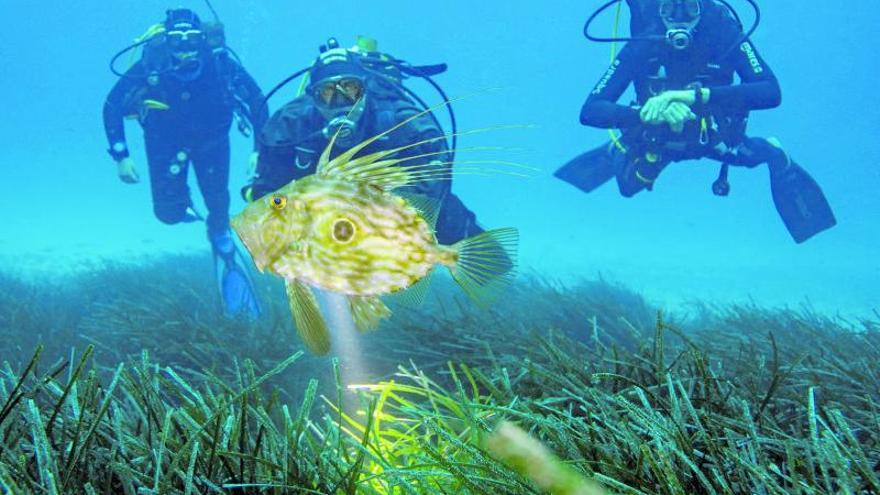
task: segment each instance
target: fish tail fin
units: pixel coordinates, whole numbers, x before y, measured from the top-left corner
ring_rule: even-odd
[[[349,296],[349,301],[352,317],[357,328],[361,332],[365,332],[373,330],[377,328],[382,319],[388,318],[391,314],[390,310],[379,297]]]
[[[316,298],[312,290],[307,285],[295,280],[287,280],[286,286],[289,303],[293,314],[298,334],[309,349],[316,354],[321,355],[327,354],[330,350],[330,334],[324,318],[321,312]]]
[[[518,241],[518,231],[514,228],[500,228],[482,233],[455,243],[452,247],[456,254],[456,260],[450,267],[452,276],[470,298],[480,306],[487,307],[515,277],[515,258]]]

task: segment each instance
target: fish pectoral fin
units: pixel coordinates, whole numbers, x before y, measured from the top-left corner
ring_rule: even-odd
[[[513,279],[515,275],[515,258],[518,241],[518,231],[514,228],[502,228],[484,232],[456,243],[452,247],[456,254],[456,260],[449,268],[454,279],[474,302],[483,307],[488,306]]]
[[[417,307],[421,306],[425,299],[431,283],[431,279],[433,270],[412,285],[405,289],[394,293],[390,296],[392,301],[396,302],[409,307]]]
[[[432,230],[436,230],[436,226],[439,216],[441,205],[440,201],[427,195],[406,191],[395,191],[394,193],[406,200],[412,206],[419,211],[426,222]]]
[[[297,329],[297,333],[311,351],[319,355],[327,354],[330,349],[330,337],[328,328],[321,312],[316,298],[311,288],[296,280],[286,280],[286,288],[289,302],[294,318]]]
[[[379,297],[373,296],[348,296],[352,317],[359,332],[365,332],[373,330],[377,328],[382,319],[388,318],[391,314],[390,310]]]

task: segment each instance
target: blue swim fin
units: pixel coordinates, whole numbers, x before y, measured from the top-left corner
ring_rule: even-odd
[[[223,268],[223,273],[220,282],[221,295],[226,315],[232,317],[243,315],[253,320],[259,318],[261,312],[254,288],[249,278],[242,268],[234,263]]]
[[[246,261],[234,243],[231,232],[227,231],[211,239],[212,248],[215,264],[215,274],[217,278],[218,289],[224,312],[228,317],[245,316],[252,320],[259,318],[261,310],[253,283],[246,269]]]

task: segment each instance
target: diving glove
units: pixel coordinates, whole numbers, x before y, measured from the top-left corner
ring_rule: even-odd
[[[132,184],[140,182],[139,175],[135,167],[133,159],[128,156],[117,161],[117,172],[121,181],[125,183]]]

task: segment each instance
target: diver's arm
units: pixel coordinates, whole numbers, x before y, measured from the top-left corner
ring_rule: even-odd
[[[741,84],[709,87],[709,95],[706,103],[711,106],[747,111],[774,108],[781,104],[781,91],[778,81],[770,68],[749,41],[745,41],[738,47],[733,50],[730,61],[740,78]]]
[[[291,172],[294,158],[291,156],[289,161],[284,159],[283,149],[258,145],[259,156],[255,174],[247,185],[241,190],[243,199],[248,202],[258,199],[268,193],[276,190],[288,183],[294,178]]]
[[[255,132],[258,155],[255,175],[251,179],[250,183],[242,189],[242,197],[249,202],[281,187],[293,180],[312,171],[296,168],[296,145],[306,138],[307,134],[306,120],[302,113],[296,99],[271,116],[259,132]]]
[[[129,69],[124,76],[119,78],[109,93],[105,100],[103,108],[103,124],[109,147],[108,151],[114,160],[118,161],[129,156],[125,135],[124,118],[128,110],[126,106],[131,100],[136,92],[143,88],[142,78],[136,76],[144,71],[140,61]]]
[[[249,202],[257,199],[268,193],[278,189],[295,179],[294,174],[295,148],[287,146],[266,145],[260,138],[257,149],[258,153],[258,159],[255,174],[247,185],[242,190],[242,197]]]
[[[254,131],[254,149],[258,149],[257,137],[260,131],[269,119],[269,112],[268,105],[264,105],[264,96],[259,86],[247,71],[240,65],[236,63],[234,72],[233,89],[236,98],[245,105],[247,112],[247,117]]]
[[[580,115],[580,121],[583,125],[601,128],[622,128],[635,126],[641,122],[638,110],[628,106],[622,105],[616,103],[636,76],[638,68],[643,64],[646,58],[645,50],[629,42],[622,50],[593,89],[583,106]]]

